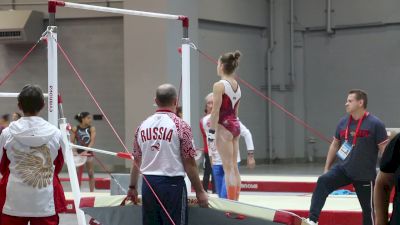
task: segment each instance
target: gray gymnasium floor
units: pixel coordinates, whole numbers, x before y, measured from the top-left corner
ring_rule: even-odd
[[[316,176],[320,175],[323,171],[323,164],[274,164],[270,165],[259,165],[253,170],[248,169],[243,166],[240,167],[241,174],[248,175],[279,175],[302,176]],[[75,215],[76,214],[60,214],[60,225],[76,225],[77,221]],[[85,181],[81,191],[88,193],[89,189]],[[67,182],[62,186],[64,186],[65,191],[69,191],[71,190]],[[96,177],[108,177],[107,174],[102,173],[100,174],[96,174]],[[102,190],[96,190],[99,192],[106,192],[108,191]],[[62,178],[68,175],[66,174],[62,174]],[[89,217],[87,217],[87,221],[89,221]]]

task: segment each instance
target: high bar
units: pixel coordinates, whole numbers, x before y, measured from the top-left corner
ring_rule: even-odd
[[[187,16],[168,14],[149,12],[132,10],[115,8],[85,4],[76,3],[60,1],[49,1],[49,7],[50,9],[52,4],[53,8],[55,6],[59,6],[78,9],[88,10],[95,11],[112,13],[128,15],[140,16],[164,19],[177,20],[183,20],[181,21],[187,20]],[[48,10],[50,11],[48,12],[52,11],[54,10]]]

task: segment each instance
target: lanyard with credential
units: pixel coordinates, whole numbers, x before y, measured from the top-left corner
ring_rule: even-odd
[[[362,122],[364,119],[368,114],[366,111],[363,116],[358,122],[358,124],[354,135],[353,140],[352,146],[354,147],[356,144],[357,139],[360,127],[361,127]],[[345,141],[348,142],[349,138],[349,133],[350,125],[352,120],[352,116],[350,114],[350,116],[345,133]]]

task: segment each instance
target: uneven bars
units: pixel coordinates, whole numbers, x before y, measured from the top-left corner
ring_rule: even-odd
[[[95,11],[112,13],[128,15],[140,16],[164,19],[176,20],[180,20],[184,21],[187,20],[187,16],[168,14],[166,14],[149,12],[132,10],[115,8],[85,4],[74,3],[70,2],[58,1],[49,1],[49,7],[54,7],[58,6],[71,8],[87,10]]]
[[[182,100],[183,118],[189,125],[191,124],[190,111],[190,88],[190,80],[191,82],[190,73],[190,50],[189,27],[189,17],[182,15],[177,15],[157,13],[122,9],[90,5],[86,4],[82,4],[60,1],[53,0],[49,0],[48,5],[49,18],[55,18],[55,15],[57,6],[79,9],[96,11],[129,15],[174,20],[180,20],[182,23],[183,32],[182,43],[182,87]],[[185,179],[188,192],[191,192],[191,187],[190,180],[186,177]]]
[[[14,93],[0,92],[0,98],[14,98],[18,97],[19,93]],[[46,93],[44,93],[44,97],[47,98],[48,96],[48,94]]]

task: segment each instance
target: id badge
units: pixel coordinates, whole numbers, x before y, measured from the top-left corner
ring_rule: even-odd
[[[340,148],[337,153],[337,155],[341,160],[345,160],[350,153],[352,149],[352,145],[349,142],[345,141]]]

